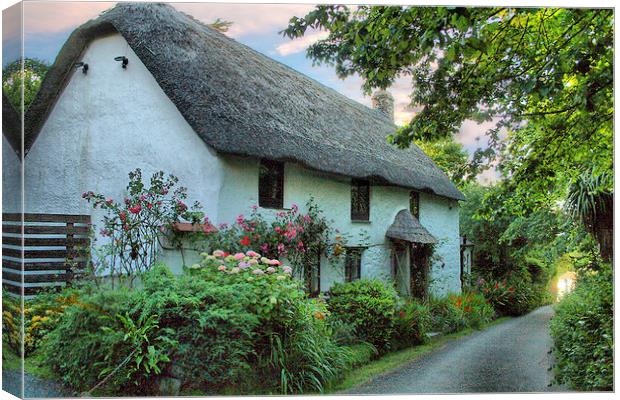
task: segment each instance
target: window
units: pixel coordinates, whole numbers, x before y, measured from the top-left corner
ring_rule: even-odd
[[[360,279],[361,275],[361,258],[364,248],[351,247],[346,249],[345,266],[345,282],[349,282]]]
[[[321,252],[320,250],[313,254],[306,253],[306,259],[304,267],[304,278],[306,290],[307,290],[311,297],[317,297],[320,293],[320,283],[321,261]]]
[[[370,186],[368,180],[360,180],[354,179],[351,183],[351,220],[369,221],[370,197]]]
[[[410,195],[410,211],[412,215],[419,219],[419,193],[411,190]]]
[[[269,160],[261,160],[259,170],[259,206],[267,208],[283,208],[284,164],[281,162]]]

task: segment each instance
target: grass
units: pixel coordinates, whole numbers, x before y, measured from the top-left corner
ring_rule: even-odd
[[[24,368],[25,372],[37,377],[44,379],[55,379],[55,376],[51,368],[43,364],[41,355],[35,352],[35,353],[24,359]],[[2,367],[7,370],[20,370],[22,366],[20,356],[10,348],[7,344],[3,342],[2,351]]]
[[[326,387],[324,394],[342,392],[365,383],[378,376],[394,370],[417,359],[426,354],[445,345],[449,341],[474,333],[475,329],[467,328],[461,331],[431,339],[428,343],[408,348],[398,351],[386,354],[380,358],[370,362],[346,373],[340,381]],[[511,317],[501,317],[491,322],[480,330],[483,330],[506,321]]]

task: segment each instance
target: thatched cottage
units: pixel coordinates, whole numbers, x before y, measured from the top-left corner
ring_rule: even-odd
[[[435,292],[460,291],[459,201],[464,197],[447,177],[416,145],[402,151],[386,143],[386,136],[396,130],[390,115],[390,97],[384,93],[376,101],[380,109],[370,109],[231,39],[167,5],[122,3],[76,29],[65,43],[26,116],[24,125],[23,162],[19,124],[5,106],[3,110],[3,192],[4,212],[20,211],[20,167],[24,167],[25,212],[36,213],[91,214],[95,222],[101,218],[81,197],[82,192],[91,190],[121,198],[125,191],[127,172],[138,167],[147,175],[159,170],[175,174],[188,189],[191,199],[200,201],[212,221],[229,223],[256,203],[268,214],[295,204],[302,206],[312,195],[337,228],[354,236],[365,230],[370,238],[363,248],[352,248],[346,274],[322,260],[314,286],[326,291],[335,280],[375,277],[396,278],[403,292],[416,291],[420,263],[432,263],[428,279]],[[419,243],[435,243],[435,257],[429,260],[416,253]],[[115,58],[125,56],[128,61],[126,69]],[[83,72],[78,62],[89,64],[87,74]]]

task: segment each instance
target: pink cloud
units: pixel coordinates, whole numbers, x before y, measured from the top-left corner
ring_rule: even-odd
[[[64,31],[78,26],[85,22],[98,16],[101,12],[114,6],[116,2],[68,2],[46,1],[28,1],[23,3],[24,9],[24,30],[26,34],[47,33],[55,33]]]

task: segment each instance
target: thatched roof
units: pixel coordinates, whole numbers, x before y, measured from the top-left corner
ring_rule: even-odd
[[[404,209],[398,212],[392,225],[387,230],[386,235],[388,238],[402,240],[414,243],[418,243],[431,244],[438,243],[437,239],[422,226],[416,217],[411,214],[409,210]]]
[[[386,143],[386,136],[395,131],[395,125],[379,111],[370,109],[267,57],[235,41],[165,4],[143,3],[120,3],[115,7],[76,29],[65,44],[42,84],[41,91],[28,111],[25,132],[25,149],[32,145],[55,101],[74,70],[71,66],[79,60],[89,42],[99,35],[114,31],[122,35],[190,125],[203,140],[217,152],[295,162],[316,170],[417,189],[456,199],[465,199],[444,173],[414,144],[409,150],[400,150]]]
[[[6,139],[15,151],[19,154],[21,151],[21,117],[12,105],[3,91],[2,96],[2,130],[5,134]]]

